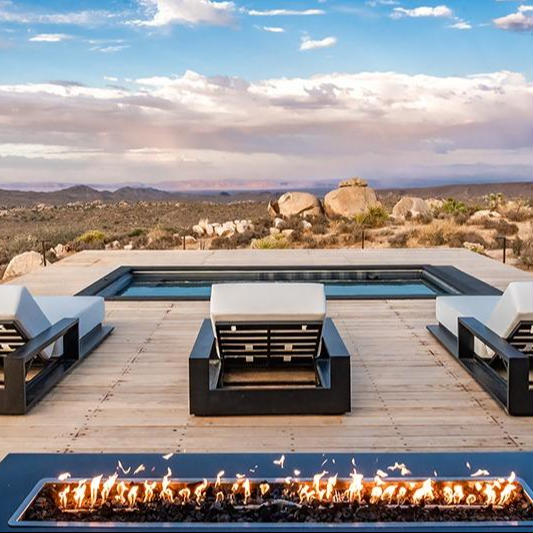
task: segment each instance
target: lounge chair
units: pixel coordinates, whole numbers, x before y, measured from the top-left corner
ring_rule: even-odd
[[[0,290],[0,372],[0,404],[0,414],[23,414],[38,401],[101,342],[110,334],[113,328],[103,324],[105,310],[103,297],[51,296],[33,297],[25,287],[14,285],[1,285]]]
[[[428,326],[428,330],[452,353],[480,384],[512,415],[533,415],[533,382],[531,377],[533,369],[533,282],[512,282],[501,296],[439,296],[436,300],[436,318],[439,324]]]
[[[326,318],[326,299],[323,285],[314,283],[230,283],[212,285],[209,320],[204,321],[190,357],[190,409],[192,414],[202,415],[243,414],[321,414],[342,413],[350,410],[350,360],[349,355],[331,319]]]

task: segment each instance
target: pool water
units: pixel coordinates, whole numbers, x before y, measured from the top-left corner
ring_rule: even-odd
[[[441,293],[438,289],[430,286],[422,281],[412,281],[407,282],[381,281],[377,282],[367,281],[358,282],[330,281],[324,283],[327,298],[369,297],[370,298],[431,297]],[[135,280],[120,292],[119,296],[134,298],[154,298],[209,299],[211,292],[211,282],[199,281],[182,282],[184,281],[157,282],[135,281]]]

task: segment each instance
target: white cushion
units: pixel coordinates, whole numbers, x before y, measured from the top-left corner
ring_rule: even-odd
[[[51,326],[52,324],[50,320],[41,309],[30,293],[25,287],[16,285],[0,285],[0,321],[13,322],[25,337],[30,339],[36,336]],[[41,357],[48,358],[52,356],[53,348],[53,344],[41,352]]]
[[[474,317],[502,338],[507,339],[520,322],[533,320],[533,282],[511,282],[502,296],[439,296],[436,300],[436,317],[439,323],[452,333],[457,336],[459,317]],[[482,356],[490,356],[494,353],[476,338],[475,345],[475,352]]]
[[[486,324],[491,329],[501,337],[505,339],[509,337],[520,322],[533,320],[533,282],[512,282],[507,288],[494,308]]]
[[[436,317],[438,322],[456,336],[458,331],[458,317],[473,317],[485,324],[487,324],[489,317],[501,298],[500,296],[438,296],[436,299]]]
[[[210,314],[212,322],[250,322],[273,321],[323,321],[326,315],[326,301],[324,288],[323,284],[309,283],[261,283],[241,283],[213,284],[211,289]]]
[[[35,300],[43,312],[51,323],[55,323],[64,318],[77,318],[79,321],[79,337],[83,337],[97,326],[103,322],[105,313],[105,306],[103,297],[91,296],[38,296]],[[53,356],[58,356],[62,354],[62,339],[59,339],[54,348]]]

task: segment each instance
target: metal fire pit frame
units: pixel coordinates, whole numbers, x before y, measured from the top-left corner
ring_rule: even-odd
[[[348,531],[367,532],[406,532],[412,530],[419,532],[448,532],[457,531],[480,532],[495,531],[532,532],[533,520],[525,522],[492,522],[362,523],[326,524],[314,523],[297,524],[239,523],[211,524],[188,523],[125,525],[101,523],[69,524],[56,527],[40,526],[10,525],[9,520],[25,501],[40,480],[68,470],[74,478],[90,478],[99,474],[114,473],[119,459],[124,465],[136,466],[142,462],[146,467],[144,475],[128,477],[140,479],[148,477],[161,478],[171,468],[173,478],[190,479],[213,478],[219,470],[224,469],[229,477],[238,472],[248,472],[251,467],[256,471],[250,477],[267,479],[280,477],[280,467],[272,462],[280,457],[281,453],[252,453],[176,454],[166,461],[160,454],[9,454],[0,464],[0,531],[47,533],[54,530],[67,532],[112,531],[118,527],[135,532],[162,530],[170,532],[239,532],[297,531],[314,532]],[[512,470],[529,487],[533,487],[533,451],[526,452],[433,453],[285,453],[285,469],[281,472],[289,474],[296,468],[300,469],[302,478],[306,478],[323,469],[335,470],[344,478],[352,469],[351,461],[354,457],[358,471],[368,477],[373,475],[378,468],[384,469],[396,461],[406,463],[415,478],[432,476],[435,469],[439,478],[467,478],[470,472],[465,465],[469,461],[472,471],[484,467],[495,477],[507,477]]]

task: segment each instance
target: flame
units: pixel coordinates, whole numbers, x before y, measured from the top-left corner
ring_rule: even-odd
[[[285,456],[286,455],[280,455],[282,456],[278,459],[273,461],[273,463],[279,466],[283,469],[284,468]]]
[[[471,474],[471,477],[488,476],[490,475],[489,471],[488,471],[484,469],[478,469],[477,471]]]
[[[121,504],[125,504],[126,503],[125,492],[127,491],[127,487],[126,482],[122,481],[117,484],[117,489],[116,491],[117,493],[115,497],[115,500]]]
[[[60,504],[60,507],[66,508],[68,503],[68,494],[70,491],[70,485],[68,485],[61,491],[59,491],[58,496]]]
[[[139,489],[139,485],[133,485],[129,490],[127,496],[127,500],[130,507],[134,507],[135,504],[137,500],[137,494]]]
[[[86,480],[80,480],[78,483],[77,488],[76,486],[73,490],[74,496],[73,495],[74,502],[77,508],[80,508],[83,504],[85,496],[86,490]]]
[[[148,503],[154,500],[155,496],[154,491],[157,485],[157,482],[153,481],[154,482],[145,481],[143,484],[144,488],[144,492],[143,503]]]
[[[133,473],[133,475],[135,475],[144,471],[145,471],[145,466],[142,464],[140,464],[135,470]]]
[[[394,465],[390,466],[387,467],[387,470],[396,471],[396,470],[400,470],[401,475],[403,476],[411,474],[411,472],[406,466],[404,463],[401,463],[395,462]]]
[[[374,479],[366,479],[354,468],[348,479],[339,478],[337,473],[330,475],[324,470],[314,475],[312,479],[302,480],[288,476],[283,480],[277,480],[276,498],[298,501],[302,504],[327,503],[356,503],[360,505],[455,505],[506,506],[516,500],[521,488],[513,471],[507,478],[482,479],[489,473],[485,470],[479,469],[463,481],[443,481],[433,478],[423,480],[390,478],[386,471],[377,470]],[[191,502],[195,505],[201,505],[210,494],[214,494],[215,502],[242,505],[251,503],[261,505],[263,500],[274,489],[265,481],[254,484],[245,474],[236,474],[233,482],[223,480],[224,470],[219,471],[214,481],[205,479],[195,484],[171,479],[172,471],[168,467],[166,474],[159,480],[119,480],[117,472],[107,477],[99,475],[91,479],[72,480],[66,475],[61,474],[62,478],[57,480],[55,492],[58,507],[63,510],[75,509],[89,511],[102,504],[133,509],[138,504],[159,501],[181,505]],[[408,468],[403,464],[396,463],[385,470],[405,472]]]
[[[98,493],[101,481],[103,476],[101,475],[95,477],[91,480],[90,487],[90,503],[91,507],[95,507],[98,497]]]
[[[62,473],[56,478],[60,481],[64,481],[71,477],[71,474],[67,472],[63,473]]]
[[[117,472],[107,478],[104,482],[102,488],[101,493],[101,497],[102,501],[106,501],[107,500],[116,481],[118,477],[118,476]]]
[[[206,488],[207,489],[208,485],[208,481],[204,478],[202,483],[196,487],[194,491],[195,497],[197,503],[204,499],[205,493]]]

